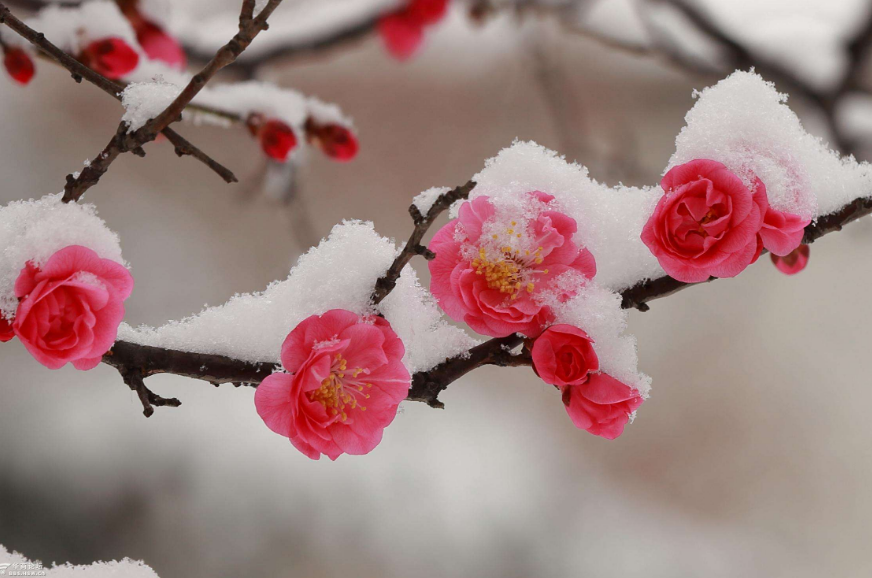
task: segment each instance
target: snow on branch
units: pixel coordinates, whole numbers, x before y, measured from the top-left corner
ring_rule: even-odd
[[[328,240],[302,258],[287,280],[270,286],[264,294],[237,296],[226,305],[209,309],[194,317],[156,329],[122,327],[117,344],[103,359],[112,366],[140,368],[144,377],[158,373],[176,373],[216,383],[256,384],[276,369],[278,346],[288,330],[308,314],[340,307],[363,313],[378,311],[396,327],[407,348],[406,362],[413,376],[408,398],[439,407],[438,395],[452,382],[482,365],[514,366],[531,364],[529,349],[517,350],[526,340],[518,334],[470,344],[446,326],[434,325],[450,339],[420,341],[439,316],[431,307],[426,323],[417,325],[418,315],[402,310],[427,295],[415,289],[414,272],[405,266],[415,254],[430,256],[422,241],[428,227],[444,208],[463,199],[483,197],[509,202],[523,191],[541,189],[555,196],[564,212],[579,221],[578,240],[597,257],[596,279],[564,308],[555,304],[556,311],[593,333],[598,346],[609,350],[599,358],[614,373],[645,391],[647,378],[635,374],[635,341],[621,335],[627,319],[620,309],[647,309],[647,303],[693,284],[666,276],[639,236],[662,192],[653,187],[608,187],[591,180],[585,170],[532,143],[517,143],[487,163],[485,169],[463,187],[426,191],[409,207],[415,227],[408,243],[396,254],[392,244],[374,234],[371,225],[351,222],[338,226]],[[872,211],[872,171],[868,165],[841,159],[805,131],[774,88],[753,74],[739,73],[701,93],[680,136],[670,167],[692,158],[716,158],[748,181],[755,175],[765,179],[771,204],[780,210],[801,213],[815,219],[805,228],[803,242],[808,243]],[[400,271],[398,290],[388,291]],[[348,272],[337,281],[334,270]],[[317,288],[330,285],[329,295]]]

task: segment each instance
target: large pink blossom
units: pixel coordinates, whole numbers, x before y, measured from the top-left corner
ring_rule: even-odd
[[[431,290],[441,307],[452,319],[465,322],[478,333],[498,337],[519,333],[532,337],[539,335],[545,325],[553,320],[553,314],[547,302],[551,297],[563,302],[571,296],[571,289],[560,289],[558,279],[568,274],[578,276],[578,283],[595,276],[596,270],[595,260],[591,252],[572,241],[577,229],[577,221],[556,209],[553,196],[537,191],[525,195],[526,207],[497,209],[487,196],[481,196],[460,206],[459,218],[451,221],[436,233],[430,245],[436,256],[428,265],[432,276]]]
[[[134,281],[127,269],[114,261],[100,258],[93,250],[80,246],[69,246],[53,254],[41,269],[28,262],[15,283],[15,294],[20,299],[13,325],[15,333],[31,354],[41,363],[51,369],[58,369],[70,361],[78,369],[87,370],[96,366],[115,341],[118,327],[124,315],[123,301],[132,293]]]
[[[642,403],[642,397],[637,390],[600,371],[598,358],[593,347],[594,342],[582,329],[566,324],[557,324],[548,328],[535,340],[531,352],[534,370],[547,383],[554,385],[560,389],[565,407],[570,418],[577,427],[604,438],[613,439],[620,436],[631,415]]]
[[[768,207],[764,184],[757,178],[753,191],[721,163],[712,160],[698,159],[675,167],[668,172],[661,181],[664,194],[642,231],[641,238],[656,257],[667,274],[682,282],[701,282],[711,277],[732,277],[737,275],[759,256],[758,238]]]
[[[271,430],[290,439],[291,443],[305,455],[316,460],[323,454],[334,460],[343,453],[359,455],[368,453],[380,443],[384,430],[394,419],[400,402],[408,395],[411,377],[402,361],[404,346],[387,321],[380,317],[361,317],[349,311],[337,309],[307,318],[290,333],[283,344],[281,354],[282,365],[290,373],[275,373],[266,378],[256,390],[255,402],[258,413]]]

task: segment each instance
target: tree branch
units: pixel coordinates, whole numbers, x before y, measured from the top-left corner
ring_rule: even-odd
[[[277,367],[275,362],[252,363],[220,355],[193,353],[118,341],[104,357],[103,362],[116,368],[121,372],[138,371],[143,378],[160,373],[174,374],[206,381],[215,385],[230,383],[256,386]],[[507,337],[491,339],[473,348],[464,354],[448,359],[430,370],[414,374],[407,400],[420,401],[436,408],[443,407],[437,396],[451,384],[474,369],[487,365],[506,366],[532,365],[529,354],[526,350],[515,356],[511,351],[523,344],[524,338],[516,334]],[[826,234],[841,230],[843,226],[872,212],[872,197],[857,199],[831,214],[821,217],[806,228],[803,243],[811,243]],[[643,282],[622,292],[622,308],[634,308],[646,312],[650,301],[673,294],[683,289],[702,283],[687,284],[665,276]],[[436,206],[429,211],[427,217],[416,218],[416,232],[421,223],[428,221],[450,205],[450,195],[467,194],[476,184],[471,182],[445,194],[445,207],[437,210]],[[418,243],[426,231],[425,227],[418,238]]]
[[[0,24],[4,24],[39,49],[51,59],[68,70],[76,82],[81,82],[84,78],[117,100],[121,99],[120,94],[123,90],[124,86],[105,77],[84,65],[47,40],[43,34],[36,31],[14,16],[4,4],[0,2]],[[162,132],[176,147],[176,151],[179,156],[183,154],[189,155],[201,161],[218,174],[228,183],[238,181],[233,173],[173,130],[166,127]],[[108,166],[110,161],[104,165],[103,173]],[[93,178],[95,173],[91,173],[88,178]]]
[[[458,200],[467,199],[471,191],[477,184],[471,180],[465,184],[439,196],[425,215],[421,215],[417,205],[412,204],[409,209],[415,227],[408,241],[385,274],[377,281],[375,290],[372,297],[373,304],[377,305],[394,289],[403,269],[414,255],[422,255],[429,259],[432,258],[432,253],[425,247],[420,244],[424,236],[436,218]]]
[[[218,71],[234,62],[260,32],[268,28],[267,19],[283,0],[270,0],[257,16],[253,16],[254,0],[244,0],[241,10],[238,33],[218,51],[212,60],[197,74],[191,80],[176,98],[161,113],[134,132],[128,133],[126,123],[121,122],[115,136],[94,162],[77,176],[68,176],[64,191],[64,202],[76,201],[92,186],[96,184],[120,153],[129,152],[142,156],[145,154],[141,147],[152,140],[170,124],[181,119],[182,112],[190,102],[214,76]],[[181,156],[186,151],[177,145],[176,152]]]

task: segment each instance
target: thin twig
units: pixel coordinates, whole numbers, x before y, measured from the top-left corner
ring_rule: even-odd
[[[47,40],[43,34],[36,31],[14,16],[4,4],[0,2],[0,23],[5,25],[27,40],[54,61],[68,70],[77,83],[84,79],[88,81],[116,99],[120,101],[124,86],[105,77],[78,61]],[[167,128],[161,132],[176,146],[177,152],[181,150],[199,160],[217,173],[227,182],[237,182],[236,178],[231,171],[210,157],[194,145],[182,137],[172,129]]]
[[[116,134],[98,158],[99,162],[88,167],[76,177],[68,177],[64,190],[64,202],[76,201],[91,187],[96,184],[111,164],[121,153],[128,152],[144,155],[142,146],[151,141],[170,124],[181,119],[181,114],[191,101],[221,69],[233,63],[259,33],[268,28],[267,19],[283,0],[270,0],[257,16],[251,17],[254,9],[253,0],[244,0],[240,15],[239,30],[229,42],[219,50],[214,57],[199,73],[195,75],[177,97],[161,113],[134,132],[129,133],[124,122],[120,124]],[[191,152],[177,146],[176,151],[180,155]]]
[[[428,258],[432,258],[432,253],[421,244],[424,236],[436,218],[458,200],[466,199],[477,183],[470,180],[465,184],[443,194],[439,196],[428,211],[426,215],[422,215],[416,205],[412,204],[409,209],[414,225],[413,231],[408,241],[385,274],[377,282],[372,298],[373,304],[377,305],[394,289],[403,269],[414,255],[422,255]]]

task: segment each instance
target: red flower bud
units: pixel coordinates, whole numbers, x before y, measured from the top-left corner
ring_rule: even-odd
[[[773,263],[779,271],[787,275],[793,275],[803,270],[806,266],[809,260],[810,250],[809,246],[805,244],[801,244],[795,250],[784,256],[779,256],[773,253],[770,255]]]
[[[7,342],[14,338],[14,332],[12,326],[10,322],[0,315],[0,342]]]
[[[346,127],[336,124],[319,125],[310,119],[306,123],[307,138],[310,144],[317,147],[326,155],[334,160],[342,162],[350,161],[357,155],[359,148],[358,140],[352,131]]]
[[[90,43],[82,52],[80,60],[95,71],[112,80],[118,80],[137,67],[139,60],[139,54],[121,38],[111,37]]]
[[[179,70],[185,70],[187,63],[186,55],[179,42],[173,37],[156,25],[140,18],[134,26],[138,41],[149,58],[163,62]]]
[[[423,26],[418,20],[409,18],[406,11],[385,15],[378,22],[378,31],[389,53],[398,60],[403,61],[411,57],[421,44],[423,40]]]
[[[432,24],[442,19],[447,12],[448,0],[412,0],[406,10],[410,17],[425,25]]]
[[[19,48],[6,48],[4,56],[4,66],[11,77],[17,82],[23,85],[28,84],[34,75],[35,71],[34,63],[28,54],[23,50]]]
[[[282,162],[286,161],[291,150],[295,148],[297,144],[297,139],[292,129],[285,123],[281,121],[272,119],[268,121],[259,128],[258,133],[261,147],[265,154],[271,158]]]

